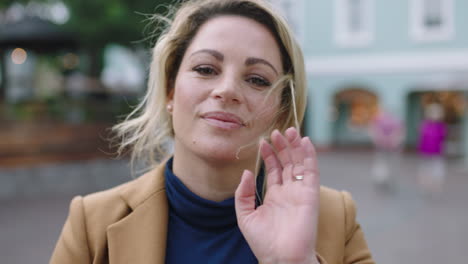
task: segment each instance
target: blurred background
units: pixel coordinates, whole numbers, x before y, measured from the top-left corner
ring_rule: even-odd
[[[318,0],[270,0],[289,22],[303,48],[307,69],[309,101],[303,132],[312,138],[319,151],[319,164],[324,185],[350,191],[358,204],[358,216],[377,263],[464,263],[468,257],[468,190],[468,33],[466,29],[468,4],[467,0]],[[166,6],[174,1],[151,0],[0,0],[0,254],[3,263],[47,263],[67,214],[71,197],[109,188],[130,179],[132,175],[126,159],[115,159],[115,149],[109,143],[110,127],[125,116],[144,94],[151,47],[157,38],[158,31],[151,21],[151,15],[168,12]]]

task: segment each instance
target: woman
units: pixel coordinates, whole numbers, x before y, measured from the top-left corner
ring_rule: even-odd
[[[447,134],[447,126],[444,120],[444,109],[442,105],[437,103],[431,103],[426,106],[424,110],[424,119],[420,125],[420,130],[418,150],[421,157],[419,162],[418,179],[421,186],[430,195],[436,195],[442,192],[444,182],[446,177],[445,172],[444,149],[444,144]]]
[[[136,180],[106,191],[73,199],[70,212],[50,263],[366,263],[373,263],[361,230],[356,222],[353,202],[347,193],[320,187],[314,149],[309,139],[301,137],[296,127],[304,115],[306,100],[306,86],[302,54],[285,22],[262,0],[200,0],[187,2],[180,7],[171,26],[162,35],[154,48],[148,91],[141,105],[116,129],[122,139],[121,150],[132,147],[133,160],[146,159],[154,168]],[[158,165],[157,158],[167,153],[167,138],[173,138],[174,150],[170,157]],[[264,188],[256,188],[255,175],[259,175],[258,184],[265,183]],[[259,165],[257,155],[260,151],[264,170]]]

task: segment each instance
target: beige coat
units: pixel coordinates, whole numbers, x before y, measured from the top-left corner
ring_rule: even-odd
[[[141,264],[145,263],[158,264],[164,264],[166,245],[166,238],[168,222],[168,203],[165,190],[164,177],[164,165],[160,165],[158,168],[132,181],[109,190],[81,197],[75,197],[71,202],[69,215],[52,256],[50,263],[57,264],[83,264],[87,263],[100,264],[108,263],[117,264]],[[335,264],[342,263],[351,263],[368,264],[373,262],[362,231],[355,219],[355,206],[349,194],[345,192],[340,192],[321,186],[320,199],[320,212],[316,250],[321,263]]]

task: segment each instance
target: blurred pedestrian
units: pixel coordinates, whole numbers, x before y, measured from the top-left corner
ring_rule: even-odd
[[[447,126],[443,119],[444,119],[444,110],[441,104],[435,103],[427,105],[424,111],[424,119],[421,123],[420,127],[420,131],[418,150],[420,154],[420,160],[418,176],[418,181],[425,191],[432,193],[441,193],[445,178],[445,168],[444,143],[447,132]]]
[[[368,264],[373,262],[362,231],[356,220],[355,205],[349,194],[320,186],[315,150],[309,138],[300,136],[298,128],[305,112],[307,90],[303,57],[291,31],[282,18],[264,0],[194,0],[184,2],[175,15],[174,21],[159,39],[153,51],[148,90],[143,102],[125,121],[116,127],[122,141],[121,150],[132,149],[133,157],[147,159],[151,168],[149,172],[133,181],[109,190],[72,199],[69,215],[52,257],[51,263],[243,263],[353,263]],[[166,139],[174,139],[174,150],[170,153],[164,149]],[[264,170],[259,165],[258,155],[262,157]],[[157,160],[161,155],[168,156],[163,162]],[[256,188],[255,175],[257,179],[260,188]]]
[[[371,138],[376,149],[374,161],[372,165],[371,172],[372,181],[378,186],[387,188],[391,186],[393,180],[394,180],[391,174],[395,174],[399,167],[398,162],[405,137],[405,127],[402,121],[389,112],[382,110],[380,110],[371,122],[369,130]]]

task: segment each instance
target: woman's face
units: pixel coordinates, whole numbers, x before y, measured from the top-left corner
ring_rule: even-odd
[[[273,36],[267,28],[253,20],[239,16],[226,15],[211,19],[201,26],[185,53],[175,80],[173,96],[169,102],[173,107],[172,117],[175,134],[175,155],[194,154],[204,159],[231,161],[237,158],[243,160],[255,157],[259,137],[271,127],[279,109],[281,89],[273,89],[273,84],[283,73],[279,48]]]

